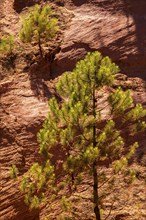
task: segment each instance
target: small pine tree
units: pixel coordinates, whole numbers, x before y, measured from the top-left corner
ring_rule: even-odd
[[[14,48],[14,36],[12,35],[6,35],[8,36],[3,36],[0,40],[0,53],[7,54],[11,54]]]
[[[28,202],[31,206],[36,195],[41,202],[42,195],[42,191],[49,186],[49,192],[55,194],[54,185],[54,181],[55,175],[53,175],[53,183],[51,177],[54,172],[58,170],[55,164],[51,165],[52,152],[54,148],[59,148],[66,153],[63,163],[62,169],[63,183],[64,187],[69,187],[71,192],[77,188],[78,184],[82,184],[85,175],[92,179],[92,198],[96,220],[101,220],[101,211],[106,195],[101,189],[108,183],[110,190],[114,185],[116,174],[121,173],[128,164],[128,161],[134,153],[137,146],[137,142],[133,142],[126,154],[124,153],[125,141],[119,126],[117,122],[120,116],[120,125],[127,126],[127,134],[132,135],[146,127],[142,119],[146,114],[146,110],[144,110],[140,104],[134,105],[129,90],[125,92],[119,87],[112,92],[106,95],[105,107],[101,105],[99,97],[103,92],[103,88],[109,88],[113,83],[115,76],[119,69],[108,57],[104,57],[98,52],[88,53],[84,60],[78,62],[75,69],[71,73],[67,72],[62,75],[58,81],[56,89],[59,96],[62,97],[62,102],[59,104],[54,96],[49,102],[49,111],[48,116],[44,123],[43,127],[38,134],[38,140],[40,144],[40,153],[43,158],[43,165],[36,165],[40,168],[33,170],[34,166],[28,171],[27,177],[24,177],[25,182],[24,191]],[[110,178],[99,164],[107,163],[112,171]],[[63,194],[62,201],[63,205],[67,209],[71,207],[67,197]],[[134,172],[130,171],[132,178],[134,178]],[[107,109],[105,114],[105,108]]]
[[[58,20],[52,15],[54,14],[51,8],[47,5],[43,6],[36,5],[30,9],[28,15],[26,16],[22,19],[22,24],[19,35],[21,40],[26,43],[32,43],[33,41],[37,43],[39,48],[39,52],[42,59],[43,56],[42,45],[43,41],[51,40],[56,34],[58,30]]]
[[[19,173],[18,168],[17,169],[16,165],[12,165],[10,168],[9,173],[10,171],[10,177],[13,179],[17,178],[17,177]]]

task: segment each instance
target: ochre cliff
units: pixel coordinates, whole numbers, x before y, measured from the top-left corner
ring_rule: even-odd
[[[18,75],[20,76],[0,84],[2,91],[1,98],[1,145],[0,152],[1,174],[1,193],[0,200],[1,198],[0,209],[0,219],[37,219],[33,217],[30,218],[31,214],[29,214],[28,210],[23,203],[23,199],[19,192],[19,187],[17,182],[10,180],[9,172],[9,168],[12,164],[16,164],[22,175],[25,172],[32,162],[37,160],[38,156],[38,145],[36,142],[36,134],[39,130],[42,124],[43,119],[47,112],[47,102],[37,98],[33,92],[27,75]]]
[[[105,55],[109,55],[120,67],[122,72],[130,76],[137,76],[146,79],[146,9],[146,1],[142,0],[138,1],[121,0],[117,1],[113,0],[91,0],[73,1],[69,0],[71,1],[67,1],[66,6],[72,15],[71,21],[66,31],[65,31],[60,53],[57,56],[52,68],[53,73],[60,73],[73,68],[77,60],[78,59],[83,58],[87,51],[93,51],[98,49]]]
[[[9,176],[9,167],[14,163],[18,168],[21,176],[35,160],[39,160],[38,149],[38,145],[36,135],[41,127],[48,110],[47,102],[54,92],[54,81],[45,80],[42,73],[52,74],[45,78],[54,78],[66,71],[74,68],[76,61],[84,57],[88,51],[100,50],[104,55],[108,55],[121,67],[121,72],[128,76],[122,75],[118,82],[122,84],[124,88],[131,88],[135,102],[141,102],[146,108],[146,84],[144,80],[146,80],[146,0],[121,0],[117,1],[113,0],[64,0],[64,6],[58,6],[58,10],[63,11],[68,20],[66,27],[62,32],[62,39],[60,45],[60,52],[56,53],[54,59],[51,64],[51,71],[44,67],[38,70],[38,66],[31,67],[31,69],[35,68],[37,72],[41,73],[39,77],[28,70],[27,65],[23,58],[17,57],[14,70],[13,66],[9,69],[4,69],[2,60],[0,68],[2,79],[0,86],[1,100],[1,110],[0,114],[1,120],[1,128],[0,169],[0,220],[31,220],[44,219],[45,210],[39,215],[37,211],[29,211],[28,207],[24,204],[22,195],[20,194],[18,181],[11,180]],[[1,27],[0,34],[11,33],[17,35],[19,27],[20,13],[24,9],[23,7],[32,5],[43,1],[26,1],[27,4],[20,8],[19,0],[1,0],[0,5],[1,14],[0,27]],[[143,220],[146,216],[144,205],[144,189],[140,178],[133,189],[137,189],[137,198],[134,209],[128,216],[123,214],[131,211],[133,196],[129,203],[128,209],[123,210],[124,204],[115,213],[115,219],[136,220]],[[137,152],[136,161],[141,178],[143,178],[144,167],[146,164],[145,153],[146,139],[143,134],[140,138],[140,147]],[[135,213],[139,210],[140,218]],[[48,3],[53,1],[44,1]],[[140,209],[136,207],[139,204]]]

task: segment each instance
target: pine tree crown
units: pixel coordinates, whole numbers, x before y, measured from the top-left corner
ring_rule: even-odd
[[[58,30],[58,19],[54,17],[54,14],[50,6],[46,5],[44,6],[36,5],[30,9],[28,14],[24,17],[22,17],[22,23],[19,35],[21,40],[24,42],[28,42],[37,41],[40,39],[50,40],[51,39],[55,36]]]

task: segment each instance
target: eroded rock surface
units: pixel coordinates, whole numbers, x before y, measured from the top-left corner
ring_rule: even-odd
[[[48,110],[47,105],[47,99],[43,96],[45,88],[43,83],[41,80],[33,81],[35,87],[35,91],[39,90],[41,97],[36,94],[32,88],[32,83],[27,74],[23,74],[10,80],[1,83],[0,87],[1,93],[1,138],[0,159],[1,173],[0,180],[1,186],[0,219],[37,219],[33,213],[29,212],[28,208],[24,205],[22,197],[20,193],[18,182],[10,180],[10,175],[9,170],[11,165],[14,164],[19,168],[20,174],[24,173],[32,163],[38,159],[38,147],[36,135],[42,125],[43,120],[46,115]]]
[[[58,72],[59,73],[63,72],[67,70],[71,70],[75,65],[76,61],[84,57],[88,50],[89,51],[99,50],[105,55],[109,55],[120,67],[122,72],[130,76],[134,76],[141,77],[146,79],[146,10],[146,1],[142,0],[138,1],[121,0],[117,1],[109,0],[96,0],[88,1],[90,0],[75,1],[66,1],[66,7],[73,15],[70,23],[64,33],[64,39],[61,46],[61,51],[56,57],[56,59],[52,67],[52,72],[54,73]]]

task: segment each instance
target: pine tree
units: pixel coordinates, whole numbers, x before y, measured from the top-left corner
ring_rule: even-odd
[[[71,72],[67,72],[62,75],[57,83],[56,90],[62,100],[59,104],[57,100],[54,96],[49,102],[49,111],[48,116],[45,121],[43,127],[38,134],[38,140],[40,144],[40,153],[43,158],[43,165],[34,165],[28,172],[23,181],[23,191],[28,204],[32,207],[36,204],[35,200],[41,202],[42,198],[42,192],[44,193],[45,188],[49,186],[49,192],[55,194],[57,189],[53,188],[55,183],[55,172],[57,168],[55,164],[51,165],[53,148],[60,148],[62,152],[66,152],[62,167],[63,184],[66,188],[68,186],[71,192],[77,189],[78,184],[82,184],[85,175],[92,177],[92,189],[93,204],[96,220],[101,220],[101,208],[104,202],[106,195],[101,191],[101,187],[108,183],[110,188],[114,187],[115,176],[123,171],[128,165],[128,161],[134,153],[138,144],[135,142],[130,146],[128,151],[124,154],[124,150],[126,142],[119,126],[117,122],[120,116],[120,126],[126,126],[128,135],[132,135],[146,128],[145,123],[141,120],[146,114],[146,110],[144,110],[140,104],[134,105],[129,90],[125,92],[119,87],[113,90],[108,94],[103,94],[104,89],[108,90],[114,81],[115,75],[119,69],[108,57],[104,57],[98,52],[86,54],[85,59],[78,62],[75,69]],[[113,170],[109,178],[100,165],[106,163]],[[61,201],[67,209],[68,204],[67,198],[64,194]],[[101,94],[106,97],[105,106],[100,104],[100,98]],[[131,170],[131,175],[134,179],[134,174]],[[105,107],[107,111],[105,116]]]
[[[22,24],[19,35],[20,35],[20,38],[23,42],[28,43],[36,42],[38,45],[41,58],[43,57],[43,53],[42,46],[43,41],[52,40],[50,39],[54,38],[58,30],[58,22],[57,18],[54,17],[54,14],[51,8],[47,5],[44,6],[36,5],[30,9],[28,15],[23,18],[22,20]]]

